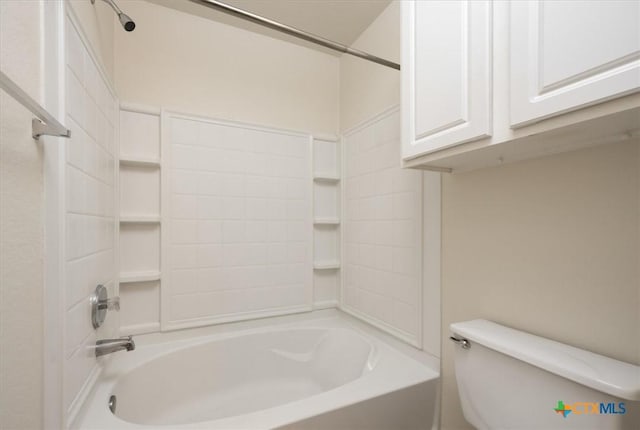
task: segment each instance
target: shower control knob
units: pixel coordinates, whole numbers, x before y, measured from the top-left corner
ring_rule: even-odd
[[[107,288],[100,284],[99,283],[90,299],[92,311],[92,324],[95,329],[99,328],[104,322],[108,310],[113,310],[120,311],[120,301],[119,297],[108,298]]]

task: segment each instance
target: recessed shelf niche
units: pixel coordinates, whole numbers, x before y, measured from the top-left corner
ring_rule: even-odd
[[[156,332],[160,330],[160,299],[161,277],[160,252],[161,213],[160,208],[161,183],[160,120],[159,111],[129,106],[122,104],[120,112],[119,182],[120,187],[119,248],[120,261],[119,292],[121,303],[121,334],[126,335]]]
[[[121,164],[120,169],[120,208],[121,220],[134,219],[142,219],[159,218],[160,208],[160,171],[152,166]]]
[[[152,224],[121,224],[120,229],[120,274],[156,271],[154,272],[159,272],[160,250],[160,229],[158,225]]]
[[[314,237],[314,308],[336,307],[337,303],[337,294],[340,284],[340,238],[341,188],[340,174],[341,170],[340,159],[340,142],[336,137],[326,136],[314,136],[313,143],[313,180],[314,214],[313,225]]]
[[[145,282],[138,282],[127,287],[120,291],[121,304],[120,313],[120,322],[125,331],[120,332],[123,335],[133,335],[159,331],[160,288],[160,281],[147,281]]]

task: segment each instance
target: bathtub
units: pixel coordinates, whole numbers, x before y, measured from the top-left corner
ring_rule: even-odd
[[[338,311],[330,310],[178,332],[136,336],[137,349],[131,352],[119,352],[104,360],[103,371],[72,427],[82,429],[147,429],[151,428],[192,429],[352,429],[431,429],[434,424],[439,374],[437,360],[402,343]],[[108,405],[112,395],[116,400],[115,413],[111,412]]]

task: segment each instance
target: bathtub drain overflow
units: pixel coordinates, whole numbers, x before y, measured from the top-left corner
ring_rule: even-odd
[[[115,395],[111,395],[108,402],[108,406],[110,411],[114,414],[115,414],[116,408],[117,400]]]

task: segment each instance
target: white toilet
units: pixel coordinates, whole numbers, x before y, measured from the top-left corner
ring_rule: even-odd
[[[506,327],[486,320],[474,320],[451,324],[452,340],[457,343],[454,355],[456,378],[465,419],[478,429],[505,430],[529,429],[533,430],[574,429],[591,429],[595,430],[618,429],[640,430],[640,367]]]

